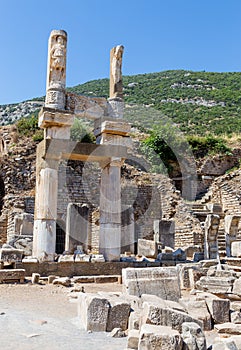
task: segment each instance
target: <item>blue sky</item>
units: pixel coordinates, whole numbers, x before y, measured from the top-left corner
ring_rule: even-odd
[[[202,70],[219,72],[230,71],[241,71],[241,0],[124,0],[120,1],[110,0],[40,0],[0,0],[0,41],[1,45],[0,64],[0,104],[14,103],[44,95],[45,89],[47,62],[47,43],[50,32],[54,29],[64,29],[68,32],[67,63],[67,86],[73,86],[90,80],[109,77],[109,51],[114,45],[122,44],[125,48],[123,64],[123,75],[129,75],[143,73],[157,72],[169,69],[188,69],[196,71]]]

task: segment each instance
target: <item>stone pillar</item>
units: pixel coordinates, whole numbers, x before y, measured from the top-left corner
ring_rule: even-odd
[[[206,219],[205,221],[204,228],[205,232],[204,233],[204,258],[207,259],[217,259],[218,257],[218,231],[220,220],[220,219],[219,215],[212,214],[208,214]]]
[[[55,30],[51,32],[49,42],[47,80],[45,105],[41,110],[39,114],[39,127],[44,128],[44,137],[50,139],[70,139],[70,128],[73,123],[74,118],[73,114],[65,110],[65,106],[66,94],[65,90],[67,33],[62,30]],[[33,246],[33,255],[39,258],[43,258],[50,261],[54,259],[55,252],[56,236],[57,205],[58,183],[58,163],[59,155],[56,155],[55,160],[48,159],[47,154],[43,155],[41,147],[44,147],[44,141],[38,145],[37,154],[36,186],[35,207],[34,235]]]
[[[108,261],[117,261],[120,259],[121,239],[121,197],[120,176],[121,158],[115,158],[117,159],[112,158],[111,163],[110,163],[102,169],[101,177],[100,196],[100,222],[99,245],[99,252],[104,255],[105,259]]]
[[[227,257],[231,257],[231,247],[232,243],[236,241],[237,239],[239,224],[241,216],[237,215],[226,215],[224,219],[224,229],[225,233],[226,249],[226,253]]]
[[[38,164],[39,158],[37,155],[36,189],[35,204],[34,236],[33,241],[33,256],[51,261],[54,259],[56,239],[56,231],[57,209],[57,201],[58,179],[58,162],[54,161],[48,162],[43,162],[46,164]]]
[[[109,164],[103,164],[102,169],[100,189],[100,231],[99,250],[104,256],[107,261],[116,261],[120,260],[121,246],[121,171],[122,159],[111,157]],[[123,120],[123,112],[124,108],[122,82],[122,74],[121,70],[122,64],[122,56],[124,48],[120,45],[111,49],[110,58],[110,97],[108,100],[108,110],[107,114],[95,122],[95,133],[100,144],[127,145],[129,141],[129,137],[130,125]]]

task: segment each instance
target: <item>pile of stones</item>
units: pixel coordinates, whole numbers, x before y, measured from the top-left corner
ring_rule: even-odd
[[[79,321],[85,330],[91,332],[102,331],[111,332],[111,336],[127,336],[127,350],[135,349],[142,350],[180,350],[204,350],[208,349],[219,350],[241,350],[241,272],[234,271],[237,267],[226,264],[220,264],[216,259],[192,264],[185,264],[174,267],[132,268],[123,269],[122,275],[123,287],[123,293],[79,293],[77,297]],[[210,346],[210,336],[213,332],[214,336],[211,342]]]

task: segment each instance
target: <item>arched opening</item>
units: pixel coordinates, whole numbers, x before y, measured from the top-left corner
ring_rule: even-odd
[[[56,243],[55,252],[58,254],[62,254],[64,252],[65,248],[65,239],[66,235],[65,228],[65,224],[62,220],[58,220],[56,223]]]

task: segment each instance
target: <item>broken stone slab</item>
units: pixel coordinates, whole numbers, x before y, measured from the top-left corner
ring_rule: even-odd
[[[142,239],[138,239],[138,255],[147,257],[148,258],[157,258],[158,251],[158,247],[157,242],[150,240]]]
[[[1,269],[0,272],[0,283],[11,282],[15,281],[19,281],[20,283],[24,283],[25,277],[25,270],[23,269]]]
[[[0,250],[0,260],[4,261],[2,262],[10,264],[15,262],[19,262],[22,260],[23,254],[23,250],[21,249],[16,249],[11,246],[4,248],[5,245],[3,245],[3,246]]]
[[[133,329],[131,330],[129,330],[128,333],[127,345],[128,349],[131,349],[138,350],[139,336],[139,330]]]
[[[71,286],[71,279],[67,277],[61,277],[54,279],[52,282],[52,284],[57,285],[62,285],[67,287]]]
[[[146,324],[144,323],[156,325],[168,326],[180,332],[181,332],[182,323],[186,322],[196,322],[202,328],[202,322],[192,317],[186,313],[169,308],[155,303],[143,302],[143,308],[141,318],[141,324]]]
[[[94,276],[94,282],[97,283],[113,283],[118,282],[119,276],[117,275],[112,275],[106,276],[108,275],[101,275],[103,276],[99,275],[101,276]]]
[[[199,281],[196,282],[196,288],[201,290],[210,292],[216,294],[230,293],[232,292],[233,284],[235,280],[235,278],[231,277],[218,277],[206,276],[208,277],[202,276]]]
[[[205,350],[207,349],[205,336],[201,328],[197,323],[191,322],[184,322],[182,325],[182,332],[183,346],[183,350]]]
[[[148,324],[144,324],[141,328],[138,347],[138,350],[175,350],[182,350],[183,342],[180,334],[175,330],[170,327],[162,326],[157,326]]]
[[[176,267],[156,267],[152,268],[127,268],[122,270],[122,274],[123,290],[126,294],[138,296],[139,297],[143,294],[151,294],[156,295],[163,299],[178,301],[181,295],[180,284],[179,280],[178,271]]]
[[[208,331],[212,329],[212,321],[211,316],[208,310],[205,300],[198,300],[198,298],[185,298],[187,299],[182,298],[179,302],[183,305],[185,306],[187,313],[195,319],[198,319],[202,324],[202,328],[204,331]]]
[[[107,327],[108,317],[110,306],[110,304],[108,300],[100,295],[96,294],[84,293],[79,293],[78,302],[78,316],[83,326],[86,331],[101,332],[106,331]]]
[[[227,323],[217,324],[213,327],[219,332],[217,333],[223,333],[233,335],[241,335],[241,325],[239,324],[234,324],[230,322]]]

